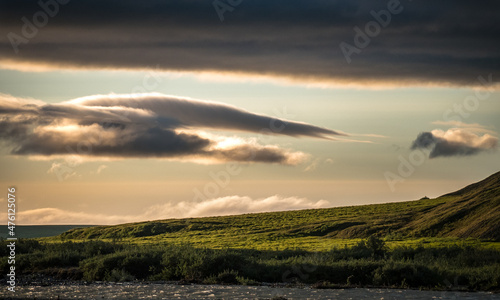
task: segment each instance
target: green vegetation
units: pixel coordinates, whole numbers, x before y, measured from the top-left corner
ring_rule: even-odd
[[[314,251],[327,250],[345,245],[352,246],[361,239],[374,235],[392,241],[389,246],[415,245],[421,242],[426,243],[430,246],[461,244],[467,238],[466,243],[474,243],[478,240],[489,240],[490,246],[499,248],[500,234],[500,172],[486,179],[456,192],[434,199],[426,199],[415,201],[373,205],[252,214],[233,216],[164,220],[108,226],[101,226],[71,230],[57,237],[44,239],[51,242],[64,240],[83,241],[96,239],[109,241],[116,240],[133,243],[154,243],[183,244],[188,243],[196,247],[256,249],[263,250],[281,250],[297,248]]]
[[[73,229],[58,236],[33,240],[19,240],[16,250],[16,267],[26,274],[39,273],[74,279],[116,281],[143,280],[179,280],[189,282],[239,284],[256,284],[260,282],[284,282],[307,283],[319,288],[354,286],[379,286],[436,289],[454,288],[476,290],[500,290],[500,172],[484,180],[456,192],[434,199],[422,199],[417,201],[350,207],[253,214],[234,216],[165,220],[108,226]],[[7,264],[6,255],[1,255],[0,268],[6,272]]]
[[[32,240],[19,240],[16,267],[25,274],[32,272],[46,274],[62,278],[81,279],[88,281],[175,280],[198,283],[213,283],[253,285],[259,282],[287,282],[313,284],[318,288],[356,286],[381,286],[407,288],[486,290],[500,290],[500,250],[463,246],[432,248],[419,246],[388,248],[383,241],[375,237],[371,237],[351,247],[335,248],[328,251],[314,252],[299,250],[269,251],[246,249],[218,249],[198,248],[188,245],[152,245],[148,246],[105,242],[100,241],[52,243],[42,243]],[[2,253],[0,268],[4,272],[8,272],[7,253]],[[7,247],[3,246],[1,251],[6,252]]]

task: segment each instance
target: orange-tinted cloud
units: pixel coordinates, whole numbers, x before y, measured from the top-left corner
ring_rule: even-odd
[[[266,134],[329,139],[345,136],[346,134],[309,124],[256,114],[226,104],[157,94],[135,94],[131,95],[102,95],[86,97],[56,104],[49,104],[6,96],[0,97],[0,138],[6,142],[14,155],[47,156],[75,155],[90,158],[94,157],[123,158],[133,157],[152,158],[168,158],[209,162],[224,162],[228,161],[274,163],[289,165],[295,165],[305,160],[308,156],[301,152],[281,148],[275,145],[262,145],[256,138],[240,138],[209,134],[203,130],[219,130],[235,132],[243,131],[258,134]]]
[[[414,142],[413,140],[412,149],[430,149],[429,158],[459,156],[469,156],[478,154],[482,152],[489,151],[496,149],[498,145],[498,138],[487,133],[482,135],[476,133],[470,129],[462,128],[453,128],[446,131],[437,129],[430,132],[424,132],[420,133]]]

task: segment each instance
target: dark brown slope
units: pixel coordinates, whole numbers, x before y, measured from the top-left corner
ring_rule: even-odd
[[[500,171],[479,182],[470,185],[458,191],[441,196],[437,199],[447,200],[441,204],[423,213],[417,215],[416,218],[401,230],[424,236],[446,236],[467,237],[500,240]]]

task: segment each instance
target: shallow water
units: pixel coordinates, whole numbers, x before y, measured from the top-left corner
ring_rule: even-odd
[[[277,288],[265,286],[232,286],[210,285],[193,285],[125,283],[96,283],[87,285],[76,285],[32,286],[17,286],[15,294],[4,289],[0,293],[2,297],[24,298],[81,299],[268,299],[279,296],[289,299],[378,299],[382,300],[397,299],[471,299],[485,299],[489,300],[500,299],[500,294],[481,293],[446,292],[388,289],[339,289],[325,290],[306,288]]]

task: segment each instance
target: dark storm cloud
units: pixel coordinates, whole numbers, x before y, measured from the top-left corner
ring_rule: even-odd
[[[435,137],[431,132],[423,132],[418,135],[416,140],[414,141],[413,142],[411,148],[412,150],[422,148],[429,148],[433,146],[440,141],[440,139]]]
[[[345,135],[332,130],[308,124],[256,114],[226,104],[155,94],[137,94],[133,95],[104,95],[90,96],[56,104],[46,104],[40,101],[20,100],[7,95],[0,95],[0,138],[15,155],[79,155],[101,157],[148,157],[183,158],[223,162],[228,161],[275,163],[293,165],[302,162],[307,156],[301,152],[295,152],[272,145],[262,145],[254,140],[218,136],[200,132],[201,129],[213,129],[229,131],[245,131],[260,134],[269,134],[312,137],[330,139],[334,136],[341,136]]]
[[[481,136],[478,135],[465,129],[451,129],[445,132],[439,130],[435,130],[432,132],[421,132],[413,142],[411,148],[412,150],[419,149],[430,149],[429,158],[456,156],[469,156],[478,154],[485,151],[496,149],[498,144],[498,138],[488,134]]]
[[[166,125],[179,126],[237,130],[254,132],[258,132],[264,129],[268,133],[272,133],[293,136],[305,136],[325,138],[334,135],[344,135],[344,134],[328,129],[303,123],[284,120],[267,116],[252,113],[227,104],[176,97],[159,94],[144,94],[136,97],[124,96],[95,96],[77,99],[68,103],[79,104],[79,109],[92,109],[92,107],[98,107],[102,108],[111,107],[127,107],[128,109],[152,111],[157,115],[156,121]],[[126,117],[133,117],[129,115]]]
[[[0,54],[3,59],[16,62],[34,61],[85,67],[144,68],[158,65],[164,70],[205,71],[230,71],[307,78],[311,81],[320,80],[367,82],[380,81],[432,83],[473,84],[478,75],[486,76],[491,73],[495,76],[500,68],[500,24],[497,20],[500,7],[499,1],[485,1],[480,4],[466,0],[436,2],[400,1],[401,13],[391,15],[390,23],[359,52],[351,55],[352,62],[348,64],[339,46],[343,41],[354,46],[355,26],[364,29],[366,24],[374,19],[370,12],[387,10],[387,5],[395,0],[376,2],[365,0],[350,1],[294,0],[243,0],[233,11],[224,13],[225,21],[220,22],[212,1],[193,0],[149,1],[90,0],[74,1],[59,6],[57,14],[27,42],[19,45],[19,54],[15,53],[8,37],[9,31],[21,35],[24,15],[29,21],[40,8],[36,2],[0,0]]]

